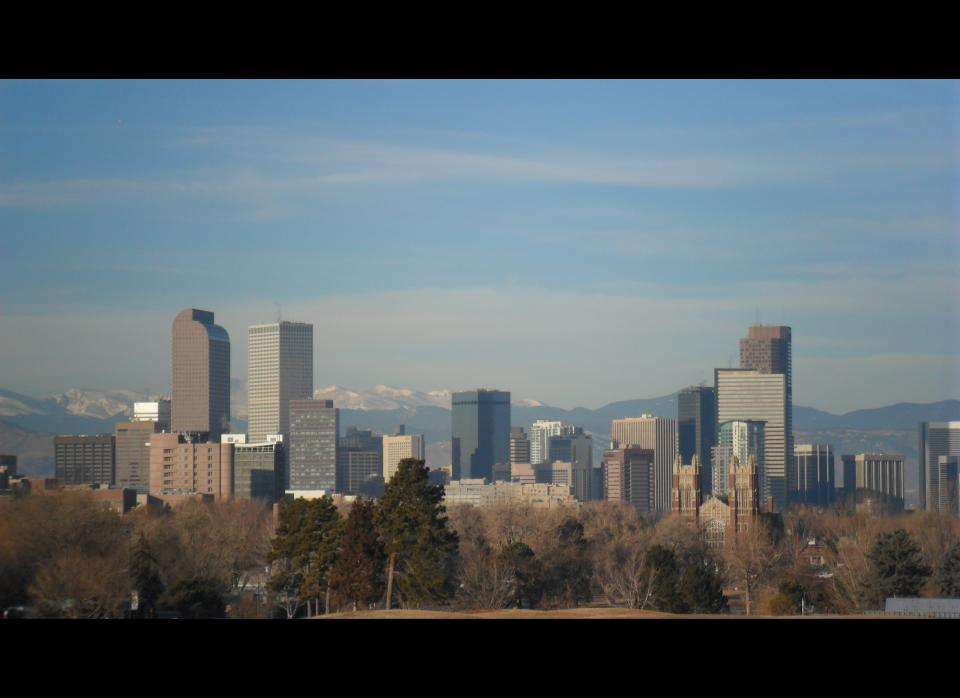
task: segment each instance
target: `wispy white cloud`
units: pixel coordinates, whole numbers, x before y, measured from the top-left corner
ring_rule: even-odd
[[[761,302],[765,320],[794,325],[794,359],[798,402],[837,412],[905,400],[923,401],[957,397],[953,369],[960,365],[960,355],[934,354],[919,348],[892,351],[884,341],[884,328],[936,302],[929,312],[944,314],[943,283],[848,286],[838,279],[814,290],[784,282],[746,284],[702,298],[680,298],[657,292],[656,286],[612,292],[551,291],[519,285],[490,288],[422,289],[283,300],[283,317],[316,324],[316,384],[368,386],[380,383],[416,388],[443,386],[458,389],[483,385],[503,388],[559,406],[597,406],[620,399],[659,395],[702,380],[711,381],[713,367],[736,363],[738,341],[752,320],[752,307]],[[74,384],[156,390],[169,383],[169,330],[178,307],[166,312],[82,310],[66,313],[0,316],[0,386],[55,392]],[[205,305],[201,298],[198,306],[212,309],[233,340],[233,375],[246,374],[246,326],[276,317],[276,306],[268,302]],[[818,322],[841,319],[854,312],[878,327],[873,337],[848,337],[839,345],[813,329]]]
[[[517,147],[505,152],[471,149],[435,147],[317,137],[311,134],[267,129],[226,128],[214,131],[198,131],[170,142],[170,148],[204,149],[217,167],[193,168],[175,175],[152,173],[104,178],[84,178],[0,184],[0,207],[40,207],[89,203],[116,204],[133,200],[139,203],[162,195],[224,197],[249,205],[282,212],[284,207],[324,192],[364,185],[466,180],[563,183],[634,188],[671,189],[716,189],[809,183],[858,176],[902,177],[956,169],[960,158],[955,148],[919,151],[894,145],[880,150],[801,154],[784,157],[782,153],[758,152],[750,155],[706,149],[697,154],[669,157],[629,153],[615,155],[558,148],[548,150]]]

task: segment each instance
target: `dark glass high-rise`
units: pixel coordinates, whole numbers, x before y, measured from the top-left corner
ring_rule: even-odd
[[[510,393],[505,391],[479,389],[474,391],[455,392],[452,397],[452,452],[453,480],[486,478],[489,483],[493,481],[493,463],[510,464]]]

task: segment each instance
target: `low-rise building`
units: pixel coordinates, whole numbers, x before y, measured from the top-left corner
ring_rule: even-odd
[[[453,480],[445,487],[444,506],[466,505],[479,506],[488,506],[524,504],[537,508],[552,508],[560,506],[578,506],[578,502],[571,492],[569,486],[544,483],[525,484],[510,482],[496,482],[488,484],[485,479]]]

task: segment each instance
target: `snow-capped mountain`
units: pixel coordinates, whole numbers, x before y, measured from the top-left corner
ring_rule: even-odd
[[[451,401],[451,390],[436,390],[425,392],[383,385],[378,385],[369,390],[359,391],[334,385],[314,390],[314,399],[332,399],[336,407],[355,410],[389,410],[430,406],[450,409]]]
[[[100,391],[71,388],[63,393],[49,398],[71,415],[108,419],[117,416],[133,416],[133,403],[139,401],[147,401],[148,396],[138,392],[126,390]]]

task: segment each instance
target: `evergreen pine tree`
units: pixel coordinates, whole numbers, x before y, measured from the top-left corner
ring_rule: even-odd
[[[330,585],[333,605],[339,609],[350,604],[354,608],[365,608],[381,599],[385,590],[384,568],[386,559],[382,542],[379,538],[374,521],[375,506],[371,500],[358,499],[352,506],[346,521],[343,538],[343,544],[330,573]]]
[[[395,585],[403,604],[417,607],[422,604],[449,599],[453,595],[455,557],[458,547],[457,533],[449,527],[442,502],[443,487],[428,485],[428,470],[423,462],[415,459],[403,459],[399,464],[375,510],[375,521],[388,555],[387,588],[388,609],[392,604],[393,585]]]
[[[680,569],[674,551],[655,543],[648,551],[644,566],[644,576],[652,580],[650,584],[650,599],[649,604],[653,609],[675,613],[684,613],[689,608],[679,593]]]
[[[329,496],[311,500],[300,498],[282,505],[278,530],[268,560],[275,566],[269,587],[287,597],[294,596],[302,603],[312,599],[319,605],[319,599],[326,596],[328,573],[335,560],[342,536],[342,518]]]
[[[931,569],[924,562],[919,547],[904,529],[898,529],[889,534],[880,534],[868,556],[871,565],[871,569],[866,583],[868,592],[875,604],[883,604],[887,597],[906,597],[917,596],[926,579],[931,573]]]
[[[517,608],[536,608],[540,601],[543,591],[543,578],[542,565],[528,545],[519,541],[514,541],[502,549],[498,556],[499,560],[507,565],[513,577],[514,601]]]
[[[953,545],[947,553],[943,560],[937,577],[937,581],[943,595],[950,598],[960,598],[960,543]]]
[[[692,561],[684,567],[678,591],[682,602],[678,606],[686,607],[684,612],[697,613],[719,613],[727,603],[724,595],[720,575],[716,573],[715,567],[709,559],[700,559]]]
[[[134,587],[138,595],[138,615],[142,617],[152,617],[155,613],[158,600],[165,588],[160,576],[159,564],[154,556],[144,533],[140,532],[130,550],[129,567],[129,574]]]

